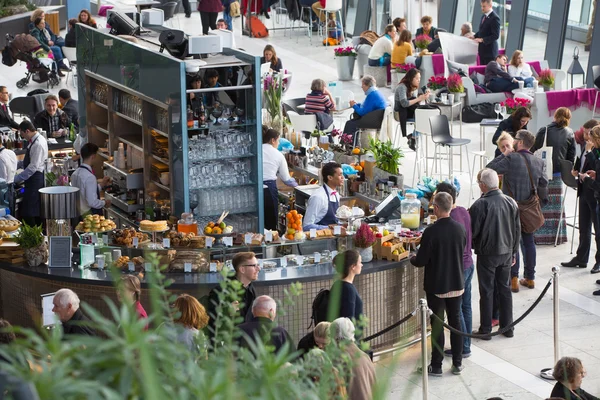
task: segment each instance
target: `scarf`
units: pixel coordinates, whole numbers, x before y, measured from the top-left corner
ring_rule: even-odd
[[[42,31],[44,34],[47,40],[47,41],[51,41],[51,37],[50,34],[47,29],[44,28]]]

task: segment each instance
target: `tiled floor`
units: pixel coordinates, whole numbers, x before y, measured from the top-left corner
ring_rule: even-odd
[[[484,399],[494,396],[510,399],[529,400],[546,398],[550,393],[552,384],[538,378],[539,370],[553,365],[553,348],[552,289],[538,306],[515,330],[515,337],[511,339],[500,336],[488,341],[473,340],[473,356],[465,361],[466,368],[460,377],[449,373],[450,361],[444,363],[444,377],[429,379],[429,399]],[[589,270],[571,270],[565,269],[560,276],[560,319],[561,323],[560,338],[561,355],[571,355],[581,358],[589,374],[582,386],[592,394],[600,394],[600,342],[596,344],[600,323],[600,303],[591,293],[596,289],[595,276],[590,275]],[[285,67],[293,73],[293,84],[286,97],[303,97],[309,91],[311,79],[320,78],[328,82],[337,78],[333,49],[320,46],[316,36],[310,42],[303,31],[295,30],[291,37],[278,30],[267,39],[252,39],[240,36],[240,22],[236,19],[235,24],[237,45],[251,53],[259,54],[267,43],[273,44]],[[389,379],[387,398],[404,400],[421,399],[421,376],[415,372],[420,360],[420,346],[415,345],[394,356],[378,361],[378,379]],[[523,314],[539,295],[551,275],[551,267],[570,258],[570,242],[557,247],[538,246],[536,290],[525,289],[513,296],[515,318]],[[23,76],[23,66],[15,65],[12,69],[0,64],[0,85],[7,85],[15,97],[39,87],[33,83],[25,90],[17,90],[14,83]],[[477,124],[464,124],[463,137],[471,139],[470,150],[479,150],[479,128]],[[199,15],[195,12],[191,19],[178,18],[179,25],[188,33],[200,33]],[[409,184],[413,174],[414,152],[404,148],[405,154],[401,169]],[[470,203],[468,198],[469,178],[464,172],[459,178],[463,189],[459,199],[460,204],[466,206]],[[479,318],[477,280],[475,276],[473,296],[473,327],[477,329]],[[343,89],[352,90],[358,100],[363,98],[358,79],[342,83]],[[572,214],[575,198],[571,190],[567,202],[568,215]],[[389,88],[382,89],[386,98],[392,94]],[[573,44],[569,43],[564,53],[570,53]]]

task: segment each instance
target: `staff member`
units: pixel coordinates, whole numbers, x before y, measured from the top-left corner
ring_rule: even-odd
[[[500,35],[500,17],[493,11],[492,0],[480,0],[483,15],[480,23],[479,30],[474,36],[474,40],[478,43],[478,52],[480,65],[486,65],[490,62],[496,59],[499,50],[498,47],[498,39]]]
[[[80,189],[80,206],[81,214],[85,215],[89,213],[93,214],[102,215],[102,207],[110,207],[111,203],[110,200],[100,200],[100,186],[92,169],[91,165],[93,165],[96,158],[99,147],[92,143],[88,143],[81,147],[81,155],[82,163],[74,172],[71,178],[72,182],[72,186]],[[110,183],[110,177],[105,176],[102,181],[102,186],[105,187]]]
[[[278,191],[276,181],[278,176],[287,186],[294,187],[298,186],[297,182],[290,176],[286,160],[282,153],[278,151],[280,133],[273,129],[268,129],[263,131],[263,143],[262,147],[263,157],[263,184],[267,186],[265,190],[264,201],[265,229],[277,230],[278,212]]]
[[[45,165],[48,155],[48,147],[47,142],[36,130],[33,124],[29,121],[25,120],[18,126],[22,136],[29,142],[23,162],[19,162],[19,167],[25,168],[22,172],[15,176],[14,181],[16,183],[24,182],[25,191],[20,214],[24,221],[31,225],[41,225],[42,221],[40,214],[40,198],[39,189],[44,188],[44,175]]]
[[[6,200],[10,209],[12,214],[14,215],[15,208],[14,205],[14,186],[13,184],[18,162],[16,154],[11,150],[6,148],[0,144],[0,179],[4,179],[8,185]]]
[[[318,229],[325,229],[332,225],[337,224],[337,220],[335,215],[339,207],[340,197],[336,190],[336,188],[344,183],[344,178],[341,165],[334,162],[325,164],[322,168],[322,175],[324,183],[323,190],[316,191],[309,199],[305,215],[303,221],[303,230]]]

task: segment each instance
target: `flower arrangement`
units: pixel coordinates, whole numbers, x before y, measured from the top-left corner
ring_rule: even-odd
[[[277,119],[281,119],[281,100],[283,91],[282,76],[278,74],[274,76],[269,74],[264,77],[263,84],[263,94],[265,98],[265,105],[268,113],[271,118],[271,122]]]
[[[507,98],[506,101],[500,103],[501,107],[506,107],[506,110],[508,114],[513,114],[516,109],[520,107],[523,107],[528,108],[531,106],[531,102],[529,99],[523,98]]]
[[[426,49],[431,42],[432,42],[432,38],[428,35],[422,34],[415,37],[415,43],[416,47],[422,50]]]
[[[464,91],[464,87],[462,81],[462,77],[459,75],[455,73],[456,74],[452,74],[448,77],[447,82],[448,91],[452,93],[463,93]]]
[[[339,57],[344,56],[351,56],[356,57],[357,53],[354,47],[350,46],[346,46],[348,47],[338,47],[334,49],[334,52],[335,56]]]
[[[554,75],[550,69],[544,69],[540,71],[538,79],[539,83],[540,84],[545,87],[554,87],[555,77]]]
[[[331,137],[336,137],[342,135],[343,133],[340,129],[336,128],[334,128],[330,133]]]
[[[436,90],[444,88],[447,86],[447,81],[445,77],[441,76],[431,76],[429,80],[427,86],[432,90]]]
[[[400,64],[396,66],[396,72],[399,73],[406,73],[410,70],[417,67],[416,66],[416,65],[409,63],[407,64]]]
[[[355,235],[354,239],[354,243],[355,247],[360,248],[367,248],[372,246],[375,242],[375,235],[367,223],[362,223],[358,229]]]

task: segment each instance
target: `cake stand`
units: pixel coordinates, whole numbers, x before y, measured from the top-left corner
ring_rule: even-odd
[[[150,243],[148,245],[148,249],[158,250],[160,249],[164,249],[163,245],[162,244],[157,242],[156,238],[156,234],[158,233],[162,233],[166,232],[170,230],[169,228],[157,231],[149,231],[140,229],[140,232],[150,234],[152,234],[152,239]]]

